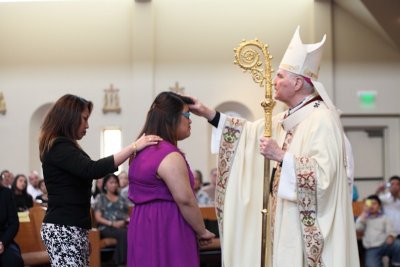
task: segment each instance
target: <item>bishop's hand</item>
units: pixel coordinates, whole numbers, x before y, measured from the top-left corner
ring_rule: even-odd
[[[260,146],[259,144],[260,152],[265,158],[279,162],[282,162],[285,154],[285,151],[280,148],[276,142],[276,141],[270,138],[266,137],[262,137],[260,140]]]
[[[188,105],[189,108],[192,113],[196,115],[201,116],[205,118],[210,121],[215,117],[216,113],[216,111],[206,106],[196,98],[190,96],[186,96],[193,100],[194,104]]]

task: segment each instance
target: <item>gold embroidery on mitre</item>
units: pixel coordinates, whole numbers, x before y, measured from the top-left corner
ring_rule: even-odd
[[[298,71],[300,67],[298,65],[294,66],[282,63],[280,66],[280,67],[289,71]]]
[[[305,69],[303,73],[307,76],[314,79],[318,79],[318,74],[314,72],[309,69]]]

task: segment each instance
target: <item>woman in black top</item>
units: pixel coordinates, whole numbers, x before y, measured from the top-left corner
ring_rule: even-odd
[[[24,265],[18,245],[13,241],[18,231],[19,226],[19,222],[16,207],[13,198],[11,190],[0,185],[0,266],[24,267]]]
[[[47,114],[42,125],[39,140],[39,148],[44,177],[48,193],[48,208],[42,226],[41,235],[49,255],[52,266],[89,266],[89,252],[88,231],[91,227],[90,208],[91,187],[93,179],[98,179],[111,172],[115,172],[120,164],[138,151],[149,145],[157,144],[161,139],[153,135],[143,136],[135,142],[113,155],[94,161],[82,150],[77,141],[82,139],[89,127],[88,122],[93,106],[92,102],[77,96],[68,94],[61,97],[52,107]]]
[[[18,212],[25,211],[32,207],[33,207],[33,199],[31,195],[27,193],[27,185],[28,181],[26,176],[22,174],[17,174],[19,175],[16,175],[11,187],[11,189],[14,195],[14,199]]]

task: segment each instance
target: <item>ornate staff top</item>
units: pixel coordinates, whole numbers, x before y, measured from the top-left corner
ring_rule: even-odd
[[[240,66],[245,72],[250,71],[253,79],[260,87],[265,86],[265,98],[260,105],[264,108],[265,114],[265,120],[264,137],[271,137],[272,133],[272,110],[276,102],[272,98],[272,81],[271,74],[273,71],[270,62],[272,57],[267,50],[268,46],[264,44],[257,39],[248,41],[243,40],[238,48],[234,49],[235,55],[235,59],[234,63]],[[262,220],[261,255],[261,267],[269,266],[271,255],[271,250],[268,244],[271,244],[271,240],[268,234],[270,232],[269,225],[268,198],[269,200],[269,176],[270,164],[269,160],[265,159],[264,164],[263,198]]]
[[[254,82],[258,83],[260,87],[265,86],[265,98],[260,105],[264,108],[265,114],[265,129],[264,136],[271,137],[272,121],[272,110],[275,104],[275,102],[272,97],[272,80],[271,73],[274,71],[271,67],[271,61],[272,57],[267,49],[269,45],[265,45],[257,39],[249,40],[250,41],[243,40],[239,46],[239,47],[234,49],[235,55],[235,59],[234,63],[240,66],[245,72],[250,71]]]

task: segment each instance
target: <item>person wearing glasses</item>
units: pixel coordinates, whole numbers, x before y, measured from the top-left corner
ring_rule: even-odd
[[[208,244],[215,235],[206,229],[194,192],[194,177],[183,153],[177,146],[178,141],[189,138],[191,130],[191,122],[188,104],[193,104],[192,99],[170,92],[162,92],[155,99],[148,112],[144,126],[140,135],[159,135],[163,140],[157,145],[146,148],[132,156],[129,171],[129,198],[135,205],[130,220],[128,231],[128,266],[160,267],[181,266],[197,267],[200,265],[198,245]]]
[[[39,141],[39,148],[45,182],[48,192],[48,206],[41,230],[41,236],[50,258],[51,266],[89,266],[89,256],[90,250],[88,232],[91,227],[90,204],[92,180],[101,178],[109,173],[117,171],[118,167],[133,154],[147,146],[155,144],[162,139],[156,136],[142,136],[132,143],[113,155],[97,160],[92,160],[78,143],[86,134],[89,125],[88,121],[93,108],[93,103],[76,95],[66,94],[57,100],[45,117],[41,129]]]

